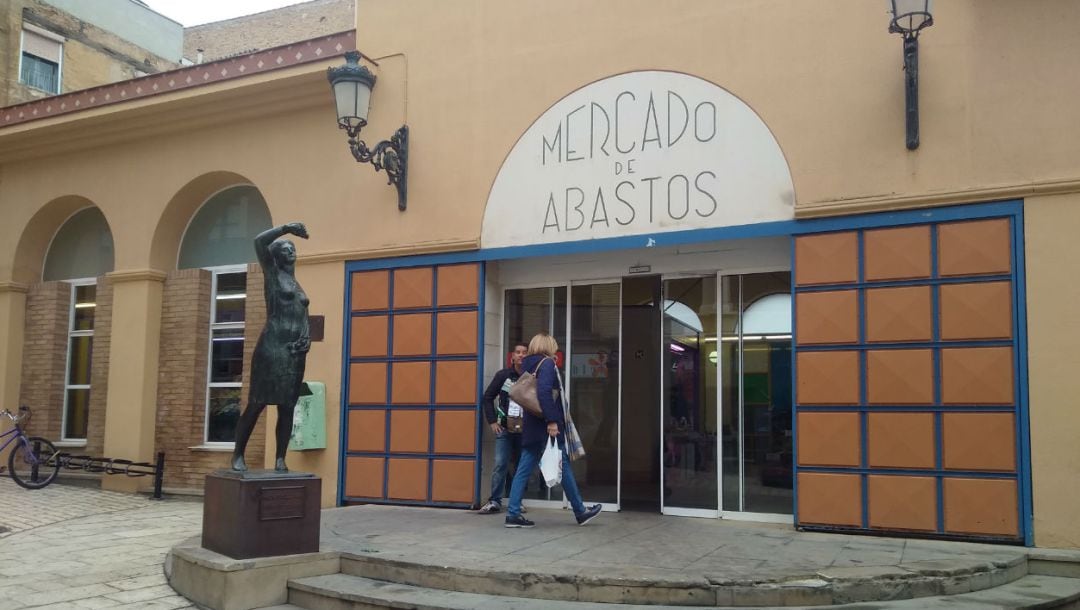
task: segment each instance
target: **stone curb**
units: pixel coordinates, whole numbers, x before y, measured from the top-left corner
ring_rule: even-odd
[[[912,561],[898,565],[831,568],[790,575],[737,578],[716,577],[645,568],[611,568],[553,569],[541,573],[479,567],[451,566],[428,557],[415,558],[410,554],[336,551],[243,560],[232,559],[200,547],[200,537],[192,537],[172,549],[166,561],[166,574],[171,585],[195,603],[217,610],[244,610],[287,601],[289,588],[332,597],[346,592],[319,591],[296,580],[305,577],[339,573],[392,583],[463,593],[557,601],[685,606],[813,606],[892,601],[978,592],[1010,583],[1031,574],[1080,577],[1080,552],[1027,548],[1011,558],[958,557],[954,559]]]
[[[832,568],[797,576],[736,579],[648,574],[601,574],[586,572],[525,573],[506,570],[467,568],[434,563],[343,552],[341,556],[342,573],[377,580],[430,588],[481,594],[567,601],[694,606],[808,606],[896,600],[974,592],[1011,582],[1027,575],[1027,558],[1022,555],[1006,560],[987,561],[972,559],[917,561],[895,566]]]

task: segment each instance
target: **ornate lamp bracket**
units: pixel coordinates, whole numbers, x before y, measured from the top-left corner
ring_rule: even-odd
[[[359,139],[360,128],[347,127],[346,130],[349,137],[348,144],[353,156],[358,163],[370,163],[376,171],[385,171],[388,178],[388,183],[396,187],[398,195],[398,208],[402,211],[406,210],[407,199],[408,125],[402,125],[389,140],[380,141],[370,149],[364,141]]]

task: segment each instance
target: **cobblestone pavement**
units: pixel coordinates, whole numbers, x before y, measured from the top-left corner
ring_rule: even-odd
[[[0,610],[20,610],[32,608],[69,609],[121,608],[154,610],[193,608],[189,601],[175,593],[167,584],[162,571],[164,556],[172,545],[201,532],[202,502],[178,499],[151,501],[145,496],[104,491],[56,483],[42,490],[24,490],[5,477],[0,479],[0,529],[7,528],[11,531],[0,533]]]

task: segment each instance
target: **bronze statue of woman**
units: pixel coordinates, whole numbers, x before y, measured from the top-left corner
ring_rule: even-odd
[[[294,408],[305,387],[303,380],[310,340],[307,311],[309,300],[296,280],[294,272],[297,251],[290,240],[274,241],[287,233],[305,239],[309,238],[305,226],[300,223],[290,223],[261,232],[254,240],[255,249],[264,277],[264,294],[266,306],[266,321],[252,356],[249,395],[247,405],[238,422],[232,464],[233,471],[247,471],[244,454],[247,443],[261,413],[268,404],[277,404],[275,472],[288,472],[284,459],[292,430]]]

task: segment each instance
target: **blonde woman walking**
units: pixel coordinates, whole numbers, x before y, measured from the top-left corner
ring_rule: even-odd
[[[521,455],[511,487],[510,497],[505,524],[506,528],[530,528],[536,524],[521,515],[523,497],[530,473],[535,469],[550,437],[554,437],[562,451],[563,462],[562,483],[563,490],[574,512],[577,524],[584,525],[597,516],[602,508],[600,503],[587,508],[581,498],[565,448],[564,435],[565,423],[560,393],[562,392],[556,370],[555,357],[558,347],[556,340],[544,331],[532,337],[528,347],[528,354],[522,363],[522,371],[532,372],[536,377],[537,394],[543,413],[543,418],[537,417],[526,412],[524,418]]]

